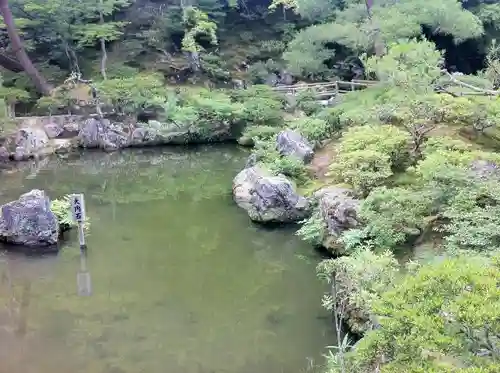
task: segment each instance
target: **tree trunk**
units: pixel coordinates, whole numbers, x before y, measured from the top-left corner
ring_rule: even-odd
[[[371,24],[372,28],[375,32],[374,39],[374,48],[375,54],[378,58],[379,57],[383,56],[385,53],[385,47],[380,30],[378,26],[378,25],[373,22],[371,9],[373,5],[374,0],[365,0],[367,14],[370,25]]]
[[[17,31],[13,17],[8,4],[8,0],[0,0],[0,13],[2,14],[7,30],[11,44],[16,56],[23,68],[34,84],[37,90],[43,95],[48,96],[51,94],[51,88],[42,75],[38,71],[31,61],[24,48],[23,43]]]
[[[104,80],[108,79],[107,78],[106,70],[107,54],[105,41],[102,37],[100,42],[101,46],[101,50],[102,54],[101,61],[101,74]]]
[[[101,74],[104,80],[108,79],[107,78],[106,70],[107,54],[106,47],[106,43],[104,38],[101,38],[100,42],[101,46],[101,51],[102,55],[101,60]],[[103,7],[103,0],[100,0],[101,10],[100,8],[99,13],[100,21],[101,25],[104,24],[104,19],[102,7]]]
[[[23,67],[18,61],[11,57],[7,55],[0,53],[0,66],[4,67],[6,69],[15,73],[18,73],[24,71]]]

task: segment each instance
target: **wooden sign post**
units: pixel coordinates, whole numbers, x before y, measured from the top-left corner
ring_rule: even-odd
[[[84,227],[84,223],[86,218],[84,198],[84,194],[73,194],[71,198],[71,206],[73,219],[78,225],[78,231],[80,250],[80,269],[77,275],[78,294],[82,296],[87,296],[91,295],[91,279],[90,274],[87,269],[87,247],[85,242]]]
[[[82,250],[86,248],[84,233],[84,227],[83,225],[86,217],[85,212],[84,194],[73,194],[71,204],[73,220],[78,224],[78,231],[80,247]]]

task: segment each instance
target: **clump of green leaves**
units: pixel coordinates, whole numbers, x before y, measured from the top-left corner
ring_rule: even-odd
[[[331,311],[335,302],[345,313],[344,317],[347,321],[352,332],[362,334],[372,329],[375,323],[373,306],[385,291],[391,288],[396,279],[399,268],[398,263],[391,253],[387,251],[377,255],[367,248],[355,252],[350,256],[345,256],[335,259],[323,260],[317,267],[318,276],[332,284],[332,292],[324,296],[322,305]]]
[[[276,149],[276,145],[274,139],[266,141],[257,141],[255,145],[254,154],[258,161],[258,162],[262,164],[275,175],[282,174],[295,180],[300,185],[306,184],[310,179],[308,171],[303,162],[293,157],[282,156]]]
[[[149,108],[156,108],[165,102],[166,90],[162,77],[156,74],[148,74],[144,73],[126,78],[118,78],[105,80],[96,84],[98,92],[102,101],[111,103],[119,112],[131,114],[140,112]]]
[[[338,155],[329,168],[329,175],[339,182],[344,182],[350,185],[361,194],[366,194],[375,187],[383,184],[389,177],[393,175],[393,171],[401,167],[408,161],[408,144],[409,138],[407,134],[396,127],[388,125],[378,126],[351,127],[342,137],[338,150]]]
[[[479,372],[493,372],[499,369],[500,325],[498,318],[500,306],[500,289],[497,282],[500,277],[500,262],[498,256],[490,260],[483,257],[462,256],[450,258],[420,267],[406,275],[402,281],[393,288],[383,293],[373,304],[372,309],[378,316],[381,327],[366,334],[348,358],[349,372],[370,372],[376,365],[381,372],[447,372],[456,371]]]
[[[321,246],[325,232],[327,227],[319,209],[320,208],[316,208],[310,217],[301,222],[301,227],[296,233],[300,238],[309,243],[315,246]]]
[[[183,12],[183,22],[186,28],[184,36],[182,40],[182,50],[189,52],[198,52],[202,50],[202,47],[197,43],[196,38],[202,36],[207,37],[211,44],[216,45],[218,41],[216,36],[217,24],[211,20],[206,13],[199,9],[191,6],[192,7],[186,7]]]
[[[329,139],[335,133],[335,129],[325,120],[319,118],[313,117],[297,118],[291,122],[290,121],[289,127],[296,130],[313,143],[319,144],[322,141]]]
[[[52,199],[50,208],[56,217],[58,221],[60,228],[61,232],[69,230],[76,227],[77,223],[73,219],[71,211],[71,196],[67,195],[53,200]],[[88,229],[90,221],[89,221],[87,216],[87,221],[84,222],[84,229]]]
[[[310,116],[317,113],[322,109],[322,105],[318,101],[317,96],[315,92],[311,90],[305,90],[298,93],[296,97],[296,109],[303,111],[306,115]]]

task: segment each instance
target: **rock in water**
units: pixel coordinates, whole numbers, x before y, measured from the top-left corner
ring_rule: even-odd
[[[10,202],[1,206],[0,229],[0,241],[8,243],[22,245],[32,247],[49,246],[57,243],[59,235],[59,225],[56,217],[50,208],[50,201],[43,190],[33,190],[24,194],[16,201]]]
[[[44,125],[44,129],[49,139],[53,139],[58,137],[64,130],[63,126],[58,124],[59,123],[49,123]]]
[[[25,127],[18,130],[15,140],[15,144],[14,159],[18,161],[27,160],[33,157],[38,158],[53,153],[53,150],[50,146],[48,136],[42,128],[34,127]]]
[[[89,118],[83,122],[78,136],[79,138],[80,145],[85,148],[99,148],[107,150],[113,150],[125,147],[128,145],[128,135],[116,126],[112,125],[109,120],[105,119]]]
[[[233,197],[238,206],[246,210],[251,220],[263,223],[270,222],[283,223],[296,222],[305,218],[309,213],[309,204],[307,199],[297,194],[295,187],[292,182],[282,175],[277,176],[273,176],[257,165],[242,170],[233,180]]]
[[[276,147],[279,153],[284,156],[291,156],[297,158],[305,163],[309,163],[312,159],[314,155],[314,150],[310,143],[299,133],[295,131],[289,129],[282,131],[278,134],[276,142],[277,143]]]
[[[361,201],[352,197],[352,191],[348,189],[336,187],[326,187],[315,193],[315,197],[318,199],[320,215],[326,227],[322,241],[322,245],[331,251],[338,253],[342,253],[343,247],[337,240],[343,232],[352,228],[358,227],[360,223],[357,217]]]

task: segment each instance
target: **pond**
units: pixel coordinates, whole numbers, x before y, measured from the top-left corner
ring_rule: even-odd
[[[155,149],[107,154],[89,151],[76,159],[49,159],[38,165],[0,175],[2,182],[0,202],[17,199],[20,194],[35,188],[46,190],[52,198],[74,192],[85,193],[87,211],[92,221],[87,239],[88,246],[87,269],[83,274],[91,279],[92,293],[87,297],[78,293],[77,276],[81,275],[78,241],[73,232],[57,254],[38,255],[8,251],[2,254],[0,265],[0,373],[226,373],[292,373],[320,371],[326,346],[335,342],[329,314],[321,308],[321,295],[326,289],[315,277],[315,266],[320,258],[308,245],[301,242],[289,228],[265,229],[251,223],[245,213],[233,204],[230,193],[232,177],[244,166],[247,153],[233,146]]]

